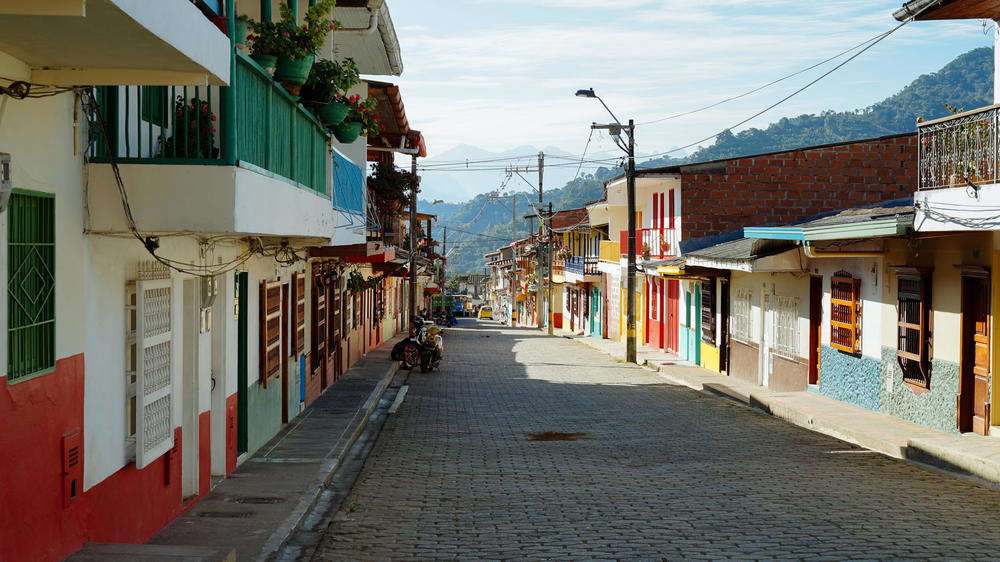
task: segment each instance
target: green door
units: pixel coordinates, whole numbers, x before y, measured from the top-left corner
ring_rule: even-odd
[[[236,312],[238,348],[237,359],[238,382],[237,387],[237,455],[246,453],[248,449],[248,368],[247,362],[248,346],[248,319],[245,311],[248,300],[248,273],[242,272],[235,275]]]

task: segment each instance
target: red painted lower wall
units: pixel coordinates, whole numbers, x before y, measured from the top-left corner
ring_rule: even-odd
[[[140,471],[131,463],[84,492],[82,479],[76,483],[77,497],[64,503],[63,436],[78,431],[84,435],[84,356],[80,354],[57,361],[55,372],[14,384],[0,377],[0,416],[5,427],[0,433],[0,538],[0,562],[62,560],[89,542],[146,542],[164,526],[194,504],[200,496],[182,504],[181,452],[183,446],[181,428],[174,428],[175,447],[173,454],[168,453]],[[211,430],[210,411],[199,415],[199,492],[203,495],[210,490]],[[86,452],[80,439],[79,462],[84,464]],[[235,395],[226,403],[235,409]]]
[[[235,393],[227,397],[226,404],[226,476],[230,475],[235,469],[237,465],[237,425],[238,421],[237,416],[237,408],[238,404],[237,397]]]

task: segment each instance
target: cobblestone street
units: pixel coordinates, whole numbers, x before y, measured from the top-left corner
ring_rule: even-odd
[[[410,373],[409,392],[397,414],[390,416],[361,476],[316,552],[316,560],[477,559],[859,559],[992,559],[1000,537],[991,525],[1000,515],[1000,492],[908,463],[894,460],[787,424],[744,407],[669,384],[650,371],[616,362],[578,342],[545,336],[536,330],[503,328],[494,323],[467,319],[446,333],[446,358],[439,373]]]

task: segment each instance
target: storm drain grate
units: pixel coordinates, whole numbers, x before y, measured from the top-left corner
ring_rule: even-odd
[[[575,441],[582,438],[588,438],[586,433],[573,433],[551,432],[541,432],[539,433],[529,433],[528,435],[530,440],[535,441]]]
[[[244,504],[251,504],[262,505],[283,503],[286,498],[276,497],[235,497],[228,500],[233,503]]]
[[[198,513],[198,517],[211,518],[247,518],[253,515],[253,513],[248,511],[240,512],[215,512],[207,511]]]

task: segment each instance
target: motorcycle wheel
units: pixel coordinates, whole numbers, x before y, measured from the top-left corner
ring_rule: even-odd
[[[407,343],[404,347],[402,353],[402,364],[405,369],[411,369],[420,363],[420,350],[414,343]]]
[[[426,354],[421,357],[420,362],[421,373],[427,373],[433,369],[432,359],[429,354]]]

